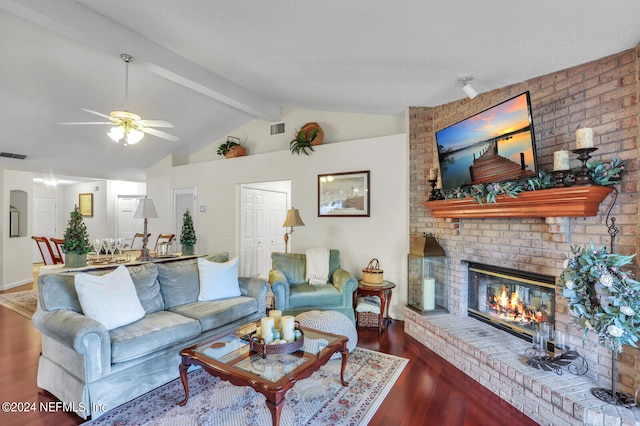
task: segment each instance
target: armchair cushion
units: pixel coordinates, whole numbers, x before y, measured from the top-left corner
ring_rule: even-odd
[[[295,291],[292,290],[289,301],[289,308],[294,309],[302,307],[312,307],[339,306],[342,302],[342,295],[334,285],[323,285],[299,284],[295,286]]]

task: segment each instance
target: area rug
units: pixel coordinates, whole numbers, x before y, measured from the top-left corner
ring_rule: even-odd
[[[0,305],[5,307],[29,319],[31,319],[37,307],[37,302],[38,294],[36,290],[28,290],[26,291],[7,293],[0,294]]]
[[[357,347],[350,355],[345,374],[349,386],[343,387],[340,382],[341,359],[332,360],[307,379],[299,381],[286,395],[286,401],[281,414],[281,425],[367,425],[407,364],[407,359]],[[93,426],[106,425],[118,426],[129,425],[238,425],[272,425],[271,413],[266,406],[265,397],[249,387],[236,386],[211,376],[200,368],[189,373],[190,398],[185,408],[177,405],[184,397],[184,390],[179,378],[106,413],[102,416],[85,424]]]

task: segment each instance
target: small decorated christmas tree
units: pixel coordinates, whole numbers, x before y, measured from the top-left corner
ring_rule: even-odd
[[[183,216],[183,224],[181,232],[180,241],[182,248],[182,254],[193,254],[194,250],[194,246],[197,240],[197,239],[193,225],[193,220],[188,209]]]
[[[86,226],[83,221],[83,217],[77,205],[70,214],[70,218],[64,236],[64,242],[61,248],[65,254],[65,265],[74,267],[86,265],[86,254],[90,252],[92,247],[89,241],[89,237]]]

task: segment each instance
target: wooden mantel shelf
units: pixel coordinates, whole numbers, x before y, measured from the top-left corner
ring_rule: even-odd
[[[424,205],[433,212],[433,216],[437,218],[493,218],[504,217],[508,218],[545,217],[578,217],[595,216],[599,209],[600,204],[613,189],[611,186],[585,185],[522,192],[514,198],[502,194],[496,198],[497,203],[485,204],[479,204],[470,197],[459,199],[441,200],[424,202]]]

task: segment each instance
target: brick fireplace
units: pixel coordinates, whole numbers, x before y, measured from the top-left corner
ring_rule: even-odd
[[[405,326],[408,333],[531,417],[544,424],[640,424],[638,410],[619,409],[601,404],[587,392],[591,385],[609,387],[611,379],[611,353],[600,346],[593,335],[583,341],[582,331],[575,328],[566,312],[566,301],[556,293],[554,319],[556,329],[568,331],[571,345],[587,358],[590,369],[585,377],[556,377],[524,365],[520,359],[527,342],[468,317],[468,263],[472,262],[509,268],[558,278],[562,270],[563,257],[569,253],[571,245],[610,245],[605,218],[614,201],[614,194],[606,196],[595,216],[583,217],[507,218],[435,218],[423,203],[429,198],[428,169],[437,166],[435,131],[461,120],[524,91],[530,91],[539,168],[551,171],[554,151],[574,148],[577,127],[593,127],[597,150],[593,158],[606,160],[616,157],[624,160],[627,173],[611,212],[621,230],[616,242],[616,252],[628,254],[638,253],[638,149],[639,131],[638,92],[638,59],[640,47],[576,67],[560,71],[482,94],[472,100],[466,99],[435,107],[413,107],[409,109],[410,147],[410,234],[412,241],[424,232],[435,234],[447,254],[448,314],[423,315],[405,308]],[[626,346],[619,360],[618,389],[629,392],[640,386],[640,356],[637,350]],[[578,166],[574,158],[572,167]]]

